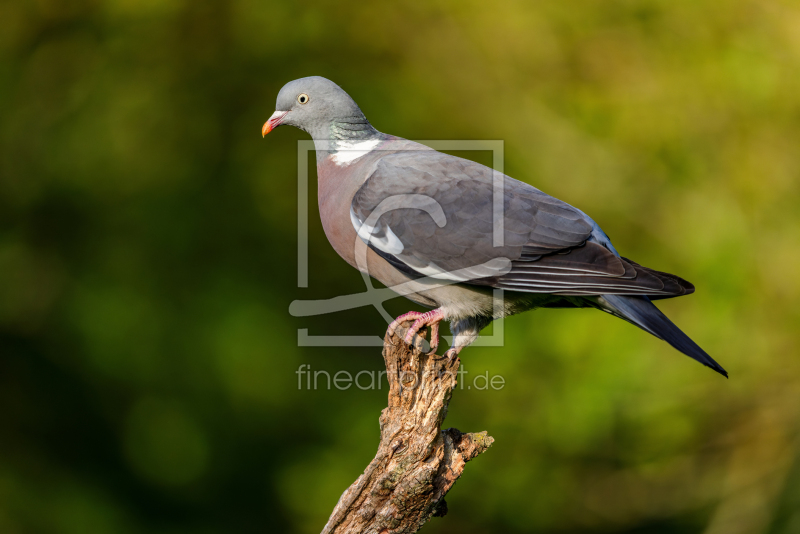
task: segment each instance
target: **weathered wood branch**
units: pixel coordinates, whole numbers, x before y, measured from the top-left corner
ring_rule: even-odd
[[[380,444],[376,455],[364,472],[342,495],[324,529],[322,534],[353,534],[357,533],[400,534],[417,532],[432,516],[442,516],[448,513],[444,497],[462,473],[466,463],[487,449],[495,441],[484,432],[464,434],[453,428],[440,430],[456,383],[461,360],[423,353],[420,338],[414,347],[410,347],[401,340],[406,331],[399,327],[395,333],[386,332],[383,351],[389,385],[388,407],[382,411],[380,419]]]

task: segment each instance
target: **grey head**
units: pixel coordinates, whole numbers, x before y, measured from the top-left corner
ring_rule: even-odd
[[[384,136],[372,127],[354,100],[336,84],[325,78],[317,76],[311,76],[292,81],[283,86],[278,95],[276,103],[276,111],[265,124],[261,131],[263,136],[278,126],[285,125],[294,126],[310,134],[314,140],[354,141],[380,138]]]

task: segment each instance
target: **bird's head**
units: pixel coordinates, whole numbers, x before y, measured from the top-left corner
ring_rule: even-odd
[[[315,138],[324,138],[328,136],[330,125],[336,122],[366,122],[364,115],[353,99],[336,84],[325,78],[317,76],[311,76],[292,81],[283,86],[278,95],[275,112],[262,127],[262,137],[280,125],[291,125],[307,132]]]

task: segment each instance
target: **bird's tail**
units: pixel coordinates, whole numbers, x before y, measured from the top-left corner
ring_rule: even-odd
[[[668,343],[679,351],[728,378],[728,374],[725,370],[671,321],[646,297],[614,295],[604,295],[597,299],[598,306],[602,309],[633,324]]]

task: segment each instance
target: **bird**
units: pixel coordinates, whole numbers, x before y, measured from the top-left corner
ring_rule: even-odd
[[[594,308],[618,317],[663,340],[682,353],[727,377],[728,373],[657,308],[653,301],[694,293],[694,285],[675,275],[648,268],[620,255],[599,225],[582,211],[527,184],[472,161],[437,151],[426,145],[375,130],[355,101],[340,86],[321,76],[310,76],[287,82],[277,94],[276,110],[262,127],[262,138],[279,126],[291,125],[309,134],[314,140],[318,178],[318,203],[323,229],[333,249],[348,263],[430,311],[411,311],[398,317],[388,328],[411,322],[403,341],[409,343],[426,326],[430,331],[430,353],[438,350],[440,322],[448,322],[454,339],[445,354],[451,360],[478,337],[481,330],[496,319],[539,308]]]

